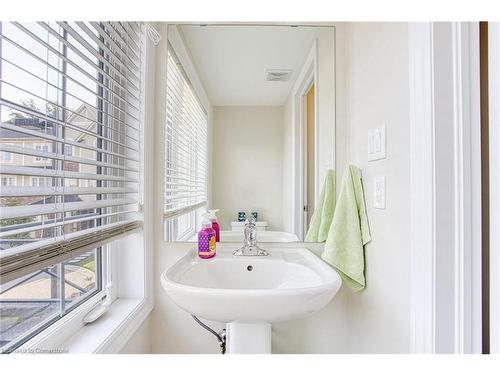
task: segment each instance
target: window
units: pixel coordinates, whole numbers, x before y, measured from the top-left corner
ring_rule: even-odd
[[[4,151],[0,152],[0,160],[3,162],[11,162],[12,160],[12,154],[8,152],[2,152]]]
[[[1,22],[0,30],[0,152],[12,154],[11,163],[5,163],[2,156],[1,181],[7,185],[12,177],[17,181],[16,189],[1,189],[0,199],[0,352],[10,352],[94,296],[104,295],[102,286],[107,276],[103,266],[108,244],[117,236],[142,227],[142,218],[139,212],[142,144],[142,84],[143,24],[123,22],[41,22],[33,23]],[[10,139],[16,139],[16,144],[6,143]]]
[[[37,152],[44,153],[48,153],[50,149],[50,145],[48,144],[35,144],[34,147]],[[44,162],[48,160],[49,159],[41,156],[34,156],[33,160],[36,162]]]
[[[43,187],[52,186],[52,179],[47,177],[31,177],[31,186],[36,187]]]
[[[15,177],[3,177],[3,176],[0,178],[1,186],[4,187],[16,186],[16,182],[17,182]]]
[[[19,345],[49,325],[79,306],[84,301],[94,295],[102,289],[101,248],[82,254],[65,262],[44,268],[3,284],[0,288],[0,312],[1,316],[0,333],[0,352]]]
[[[169,44],[167,67],[166,125],[165,130],[165,194],[164,198],[165,210],[165,240],[185,240],[196,234],[197,224],[197,212],[202,207],[206,206],[207,192],[207,114],[199,99],[172,47]]]
[[[64,147],[64,154],[67,156],[73,156],[73,146],[71,145],[65,144]]]
[[[12,153],[8,152],[1,151],[0,154],[0,162],[5,163],[10,163],[14,160],[13,159]]]

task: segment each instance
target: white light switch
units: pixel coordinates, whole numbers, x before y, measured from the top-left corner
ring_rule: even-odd
[[[386,158],[386,146],[385,125],[368,130],[368,161],[372,161]]]
[[[374,207],[380,209],[385,209],[386,207],[386,177],[383,175],[379,175],[374,178]]]

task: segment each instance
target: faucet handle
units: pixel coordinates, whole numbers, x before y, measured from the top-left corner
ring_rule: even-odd
[[[256,223],[256,222],[254,218],[252,217],[248,217],[250,218],[247,218],[245,222],[245,226],[250,225],[254,225],[255,227]]]

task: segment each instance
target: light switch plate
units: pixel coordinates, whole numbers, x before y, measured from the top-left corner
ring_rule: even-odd
[[[380,160],[386,158],[386,128],[385,123],[384,125],[368,130],[368,161]]]
[[[386,207],[386,177],[383,175],[378,175],[380,176],[375,176],[374,181],[374,207],[378,209],[385,209]]]

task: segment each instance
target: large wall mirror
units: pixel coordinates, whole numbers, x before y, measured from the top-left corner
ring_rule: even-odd
[[[165,239],[171,241],[194,241],[201,224],[201,215],[209,209],[218,209],[216,214],[221,228],[221,241],[242,242],[244,220],[255,216],[258,242],[290,242],[303,241],[320,194],[325,176],[335,167],[335,27],[298,25],[219,25],[183,24],[168,26],[167,80],[165,150]]]

